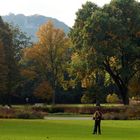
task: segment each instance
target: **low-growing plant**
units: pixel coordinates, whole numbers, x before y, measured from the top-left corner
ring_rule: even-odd
[[[84,94],[81,98],[81,103],[85,104],[89,104],[93,103],[93,100],[91,95],[87,93],[88,94]]]
[[[107,102],[110,103],[118,103],[119,102],[119,98],[118,98],[117,94],[113,93],[114,94],[109,94],[106,99]]]
[[[11,108],[7,108],[3,107],[5,108],[0,108],[0,118],[14,118],[15,114],[15,110]]]
[[[128,116],[126,114],[122,113],[115,113],[111,112],[113,113],[106,113],[103,115],[103,119],[106,120],[127,120],[128,118]]]
[[[43,119],[44,117],[41,113],[37,112],[33,111],[35,112],[25,112],[27,111],[23,112],[17,113],[16,118],[23,119]]]

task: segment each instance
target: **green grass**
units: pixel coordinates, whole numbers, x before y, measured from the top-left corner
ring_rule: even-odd
[[[0,120],[0,140],[140,140],[140,121],[102,121],[102,135],[92,135],[92,133],[93,121],[91,120]]]

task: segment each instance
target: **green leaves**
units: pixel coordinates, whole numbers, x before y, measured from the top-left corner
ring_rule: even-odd
[[[140,28],[140,4],[133,0],[113,0],[111,3],[101,8],[94,8],[94,10],[86,3],[80,10],[76,20],[75,25],[72,30],[71,35],[72,40],[76,47],[76,51],[80,52],[83,50],[85,50],[86,55],[92,54],[94,59],[89,58],[87,62],[91,64],[90,62],[93,61],[96,63],[97,68],[101,68],[107,71],[115,82],[119,89],[121,94],[127,95],[127,91],[129,82],[137,68],[139,72],[138,64],[140,60],[138,53],[140,54],[139,48],[140,44],[140,38],[139,34]],[[87,18],[81,18],[80,14],[81,12],[87,15]],[[95,51],[92,53],[87,50],[93,49]],[[92,12],[88,12],[90,8]],[[126,96],[124,100],[127,100]]]

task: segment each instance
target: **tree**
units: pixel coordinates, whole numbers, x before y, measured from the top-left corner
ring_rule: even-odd
[[[110,103],[118,103],[119,102],[119,98],[118,98],[117,94],[113,93],[114,94],[109,94],[106,99],[107,102]]]
[[[29,85],[28,81],[23,77],[22,76],[20,72],[20,71],[22,68],[23,67],[22,62],[23,52],[24,48],[29,47],[33,46],[32,45],[31,38],[27,36],[27,34],[21,31],[21,29],[17,26],[15,26],[11,24],[9,24],[9,28],[11,32],[12,36],[12,44],[14,59],[17,69],[16,76],[15,88],[14,95],[15,93],[16,99],[14,96],[14,100],[20,98],[23,99],[23,95],[28,94],[29,94],[29,91],[26,90],[26,93],[24,93],[24,89],[25,90],[27,85]],[[27,95],[29,96],[31,95]]]
[[[85,32],[85,28],[87,25],[88,21],[91,17],[94,12],[100,8],[92,2],[86,2],[83,6],[82,4],[82,8],[78,10],[77,14],[76,12],[77,17],[75,21],[75,23],[72,29],[71,30],[70,34],[69,34],[74,45],[74,52],[72,56],[72,59],[71,64],[74,70],[74,74],[77,74],[76,77],[78,79],[84,83],[84,88],[91,89],[95,92],[96,96],[96,104],[99,105],[100,103],[101,93],[104,86],[104,72],[97,66],[96,61],[96,53],[94,48],[86,42],[88,42],[87,38],[87,34]],[[88,81],[88,85],[87,83]],[[86,87],[85,85],[86,83]],[[95,91],[96,89],[96,93]]]
[[[3,100],[2,96],[3,97],[6,93],[7,89],[7,85],[8,81],[7,82],[8,68],[6,64],[5,57],[5,56],[3,44],[0,42],[0,95]],[[2,100],[1,101],[2,103]]]
[[[33,43],[31,42],[31,38],[27,36],[27,34],[21,31],[21,30],[18,26],[10,25],[9,26],[9,27],[11,31],[12,35],[12,39],[14,52],[14,57],[17,63],[20,63],[20,61],[22,58],[23,49],[27,47],[31,47]]]
[[[136,98],[140,98],[140,85],[139,87],[140,79],[140,73],[137,73],[131,80],[129,86],[129,95],[132,97]]]
[[[64,76],[63,74],[66,69],[65,66],[68,54],[68,50],[70,46],[70,41],[67,36],[66,36],[62,30],[54,28],[52,22],[48,22],[40,27],[38,32],[37,33],[39,40],[34,46],[30,48],[26,48],[24,52],[25,62],[27,62],[29,65],[28,71],[29,70],[36,73],[36,75],[37,76],[33,77],[39,81],[39,83],[43,81],[48,81],[49,84],[52,88],[54,92],[52,92],[52,103],[55,104],[55,95],[57,91],[57,89],[61,84],[61,83],[63,80]]]
[[[2,101],[3,99],[4,105],[6,102],[9,106],[11,103],[11,95],[12,93],[15,89],[16,78],[17,72],[17,68],[14,57],[14,52],[12,40],[12,34],[8,24],[4,23],[2,19],[1,18],[0,16],[0,40],[1,44],[0,42],[1,52],[1,63],[0,61],[1,68],[0,73],[1,73],[0,75],[3,75],[3,77],[1,77],[1,81],[2,80],[4,85],[2,86],[1,84],[1,88],[5,89],[1,91],[3,96],[3,97]]]
[[[91,95],[88,93],[84,94],[83,95],[81,98],[81,103],[86,104],[92,104],[93,102],[93,100],[92,95]]]
[[[85,46],[86,40],[84,40],[84,38],[85,34],[83,29],[84,29],[87,23],[87,22],[91,17],[92,13],[98,9],[99,9],[96,4],[95,4],[91,2],[86,2],[83,6],[82,4],[82,8],[78,10],[77,14],[76,12],[77,19],[76,17],[75,23],[69,34],[74,45],[77,49],[80,49]]]
[[[35,96],[41,99],[45,100],[49,102],[52,97],[52,93],[54,92],[52,88],[47,81],[42,81],[44,82],[40,83],[40,85],[36,88],[34,92]]]
[[[140,69],[140,56],[139,58],[140,50],[140,46],[139,48],[140,42],[140,33],[139,35],[140,27],[139,23],[140,21],[140,6],[139,2],[137,2],[133,0],[113,0],[110,4],[106,5],[102,8],[99,8],[95,10],[89,18],[85,21],[84,22],[85,24],[81,32],[83,32],[82,39],[84,40],[84,44],[81,48],[86,48],[87,46],[92,50],[94,51],[93,56],[95,56],[97,66],[102,69],[109,73],[110,77],[113,79],[119,90],[124,104],[129,104],[128,86],[131,79]],[[75,26],[74,29],[72,30],[75,30]],[[78,37],[73,37],[76,38]]]

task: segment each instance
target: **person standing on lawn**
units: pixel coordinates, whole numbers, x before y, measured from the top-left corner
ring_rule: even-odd
[[[97,130],[99,135],[100,133],[101,135],[101,125],[100,127],[102,118],[102,111],[101,113],[100,108],[99,106],[93,115],[93,120],[95,120],[93,132],[93,134],[97,134]]]

